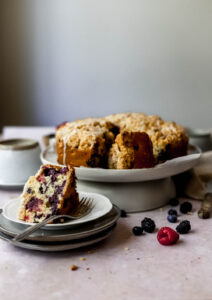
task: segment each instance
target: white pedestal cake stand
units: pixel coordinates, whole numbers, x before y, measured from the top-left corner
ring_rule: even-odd
[[[190,146],[188,155],[170,160],[158,165],[153,168],[147,169],[112,170],[108,169],[94,168],[76,167],[76,174],[78,181],[78,191],[93,192],[102,194],[106,196],[115,204],[128,212],[135,212],[149,210],[157,208],[167,204],[170,198],[175,197],[175,187],[171,178],[171,177],[186,171],[194,167],[198,161],[201,155],[199,149],[193,146]],[[50,146],[41,153],[41,161],[45,164],[57,164],[57,155],[54,146]]]

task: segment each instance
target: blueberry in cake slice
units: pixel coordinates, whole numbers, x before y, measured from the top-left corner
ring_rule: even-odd
[[[51,165],[43,165],[35,176],[31,176],[28,181],[25,185],[23,192],[21,196],[21,203],[18,214],[18,218],[27,222],[33,223],[37,223],[53,215],[68,214],[78,205],[79,201],[78,194],[76,191],[76,181],[75,172],[74,168],[70,167],[63,167]]]

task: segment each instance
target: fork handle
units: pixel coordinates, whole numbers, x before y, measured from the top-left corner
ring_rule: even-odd
[[[26,229],[21,233],[17,235],[12,239],[10,240],[13,242],[19,242],[29,235],[37,230],[51,221],[59,218],[64,217],[61,215],[56,215],[52,216],[46,219],[41,222],[30,227]]]

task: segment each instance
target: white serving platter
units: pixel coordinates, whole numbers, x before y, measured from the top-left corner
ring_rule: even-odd
[[[132,182],[151,181],[165,178],[179,174],[188,170],[194,167],[198,162],[200,158],[201,154],[201,150],[197,147],[190,145],[189,148],[188,155],[172,159],[160,164],[159,164],[152,168],[151,168],[120,170],[107,169],[97,168],[75,167],[76,173],[78,180],[83,180],[99,182],[109,182],[113,183],[117,182]],[[55,164],[59,165],[57,162],[57,154],[54,146],[51,145],[42,152],[40,157],[43,164]]]

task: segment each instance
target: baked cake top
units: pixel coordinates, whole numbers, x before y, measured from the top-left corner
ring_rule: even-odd
[[[156,156],[162,151],[160,150],[164,148],[170,143],[177,143],[183,140],[187,142],[188,138],[182,126],[178,125],[174,122],[167,122],[163,120],[163,119],[156,115],[147,115],[143,113],[122,113],[106,116],[105,120],[113,122],[117,126],[119,127],[121,132],[124,131],[134,131],[132,132],[141,131],[146,132],[150,137],[154,147],[154,155]]]
[[[80,150],[91,148],[96,142],[96,138],[105,138],[113,140],[114,139],[114,135],[112,131],[114,126],[111,122],[98,118],[89,118],[84,120],[79,120],[72,122],[68,122],[64,124],[57,129],[56,134],[57,139],[61,139],[67,144],[71,142],[72,147],[75,147]]]

